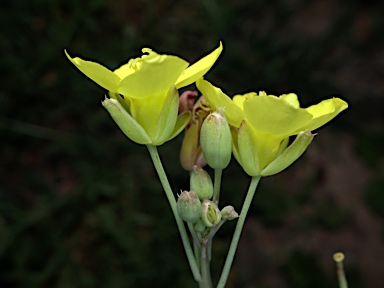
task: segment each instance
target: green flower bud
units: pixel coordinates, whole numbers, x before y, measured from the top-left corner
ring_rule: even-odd
[[[221,218],[221,213],[217,206],[214,202],[207,199],[205,199],[202,204],[202,214],[201,218],[204,224],[208,227],[212,227],[216,225],[220,222]]]
[[[219,110],[218,112],[214,112],[207,116],[203,123],[201,130],[200,139],[200,144],[205,158],[209,166],[215,169],[224,169],[229,163],[231,158],[232,146],[232,141],[230,129],[229,125],[222,111]]]
[[[199,219],[195,224],[195,226],[194,227],[196,232],[203,233],[206,229],[207,227],[201,219]]]
[[[231,220],[235,219],[239,217],[238,213],[235,211],[234,207],[229,205],[230,206],[225,206],[221,211],[222,219],[227,220]]]
[[[177,210],[180,217],[185,221],[190,223],[194,223],[198,221],[200,218],[202,214],[202,208],[201,203],[198,197],[194,191],[183,191],[180,195],[177,202]]]
[[[285,169],[298,159],[302,155],[313,140],[314,136],[310,131],[305,132],[300,132],[295,139],[291,145],[287,148],[275,159],[265,168],[261,171],[260,175],[265,176],[269,176],[280,172]]]
[[[190,178],[190,190],[195,191],[201,201],[202,201],[207,198],[207,199],[211,199],[213,195],[213,184],[210,175],[205,170],[198,166],[194,166]]]

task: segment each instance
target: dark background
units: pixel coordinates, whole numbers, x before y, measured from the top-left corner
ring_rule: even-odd
[[[68,48],[71,54],[98,61],[113,69],[128,59],[140,55],[140,49],[149,46],[160,52],[177,54],[192,62],[217,46],[220,39],[224,44],[224,53],[207,78],[230,94],[262,89],[277,95],[291,91],[297,92],[304,107],[336,95],[348,101],[351,107],[328,126],[323,127],[303,157],[284,173],[263,179],[249,214],[227,287],[338,287],[332,253],[341,250],[346,254],[346,271],[351,287],[382,287],[384,283],[384,172],[383,168],[384,22],[384,1],[285,0],[277,1],[256,0],[142,1],[15,0],[3,2],[0,12],[1,81],[0,102],[0,287],[195,287],[171,212],[145,148],[126,139],[100,104],[104,91],[80,74],[64,56],[63,49]],[[222,204],[233,204],[239,211],[249,180],[234,159],[224,174]],[[180,168],[178,156],[182,135],[159,149],[175,192],[188,188],[188,174]],[[233,228],[233,223],[224,226],[215,239],[212,272],[215,280],[219,276]]]

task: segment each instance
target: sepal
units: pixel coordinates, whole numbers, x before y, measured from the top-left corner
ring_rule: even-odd
[[[313,140],[314,136],[309,130],[305,132],[300,132],[297,136],[292,144],[287,148],[275,159],[264,169],[260,173],[261,176],[268,176],[276,174],[284,170],[294,162],[302,155]]]
[[[102,102],[103,107],[107,110],[115,122],[119,127],[125,135],[133,141],[139,144],[151,144],[151,139],[142,127],[124,108],[119,102],[118,100],[106,97]]]

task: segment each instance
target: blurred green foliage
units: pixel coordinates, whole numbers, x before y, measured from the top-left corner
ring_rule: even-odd
[[[324,1],[206,0],[192,1],[54,0],[15,0],[3,2],[0,12],[1,83],[0,96],[0,177],[0,287],[195,287],[169,208],[145,148],[128,141],[116,127],[99,103],[104,92],[76,71],[64,57],[63,49],[67,48],[71,54],[97,60],[112,68],[138,54],[141,48],[147,45],[158,51],[179,54],[192,62],[223,39],[224,52],[219,62],[207,77],[215,84],[224,86],[228,94],[241,93],[248,89],[263,89],[276,94],[296,90],[305,107],[328,95],[341,94],[351,101],[352,110],[338,119],[332,127],[333,131],[359,135],[363,153],[357,154],[378,166],[383,153],[374,138],[365,137],[366,125],[382,121],[380,80],[384,75],[379,59],[384,46],[382,36],[384,3],[372,1]],[[322,182],[317,179],[292,194],[288,193],[287,181],[277,177],[274,184],[261,187],[250,215],[259,217],[265,226],[272,229],[286,225],[287,214],[298,213],[297,219],[303,219],[297,225],[306,229],[337,229],[349,223],[349,212],[332,205],[330,214],[324,215],[329,209],[329,202],[314,204],[317,200],[311,196],[311,189]],[[180,137],[159,149],[175,192],[187,188],[188,176],[178,163],[178,149],[181,141]],[[234,162],[224,173],[223,199],[239,208],[249,180]],[[312,259],[299,257],[300,266],[289,264],[289,271],[301,270],[299,276],[289,276],[287,282],[307,287],[315,280],[300,275],[316,275],[328,283],[329,276],[325,276],[312,264]],[[221,230],[216,241],[213,275],[218,276],[233,224]],[[305,204],[316,208],[309,219],[300,216],[300,207]],[[236,261],[229,287],[241,287]]]

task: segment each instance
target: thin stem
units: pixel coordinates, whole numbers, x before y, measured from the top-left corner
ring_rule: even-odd
[[[199,268],[200,266],[200,258],[201,248],[200,250],[201,245],[198,245],[198,242],[197,244],[195,240],[193,243],[194,253],[197,265],[198,265]]]
[[[176,221],[182,241],[188,260],[191,269],[195,280],[198,282],[201,280],[201,277],[198,266],[194,257],[194,255],[184,224],[182,220],[178,215],[176,205],[176,201],[169,183],[165,172],[160,159],[156,146],[152,145],[147,145],[147,147],[158,175],[162,185],[167,197]]]
[[[256,189],[261,177],[260,176],[256,176],[252,178],[245,200],[234,232],[234,234],[230,246],[228,253],[221,276],[218,283],[217,288],[224,288],[226,283],[234,257],[237,247],[238,243],[241,233],[246,217],[248,211],[254,195],[256,191]]]
[[[203,241],[201,249],[201,257],[200,261],[201,265],[201,275],[202,279],[200,283],[200,288],[212,288],[212,284],[210,272],[210,261],[207,254],[207,247],[209,243],[209,240],[205,238]]]
[[[194,228],[192,223],[188,222],[187,224],[190,232],[194,241],[198,246],[199,249],[201,245],[197,234]]]
[[[214,204],[218,204],[220,195],[220,190],[222,174],[222,169],[215,169],[214,172],[214,190],[213,197],[212,201],[216,203]]]
[[[343,253],[342,252],[338,252],[333,255],[334,262],[335,260],[337,267],[337,273],[339,285],[340,288],[348,288],[348,286],[344,270],[344,267],[343,262],[345,257]]]
[[[217,205],[218,205],[220,196],[221,183],[222,175],[222,169],[214,169],[214,189],[212,201]],[[212,250],[213,238],[212,240],[213,234],[209,239],[207,251],[208,251],[208,257],[209,261],[211,260],[211,256]],[[214,234],[216,230],[216,228],[212,228],[210,234],[212,233]]]
[[[337,271],[339,286],[341,288],[348,288],[348,286],[342,262],[338,262],[340,263],[337,263]]]

